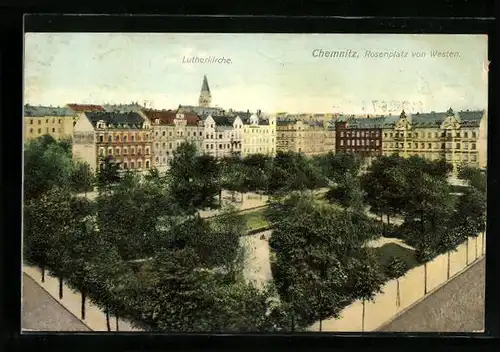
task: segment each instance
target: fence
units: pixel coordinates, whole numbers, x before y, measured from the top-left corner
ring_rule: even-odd
[[[63,287],[63,298],[59,300],[59,280],[46,272],[44,283],[41,282],[41,271],[39,268],[31,266],[23,265],[23,272],[35,280],[35,282],[39,285],[71,313],[79,319],[93,331],[108,331],[106,321],[106,315],[101,309],[86,299],[85,308],[85,319],[81,320],[81,297],[80,293],[74,291],[64,284]],[[129,322],[118,319],[118,330],[121,331],[141,331],[131,326]],[[110,317],[110,325],[111,331],[117,331],[116,326],[116,318],[111,316]]]
[[[467,241],[458,246],[457,250],[440,255],[425,265],[418,266],[410,270],[401,278],[387,282],[382,288],[382,292],[375,296],[374,301],[366,301],[363,315],[363,301],[357,301],[344,309],[339,319],[332,318],[321,322],[322,332],[348,332],[373,331],[384,325],[408,308],[422,299],[431,291],[439,287],[484,256],[486,249],[485,237],[484,233],[480,233],[477,238],[471,237]],[[320,331],[320,322],[316,322],[308,331]]]

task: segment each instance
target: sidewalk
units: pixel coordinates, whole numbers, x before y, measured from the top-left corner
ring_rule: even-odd
[[[106,320],[105,313],[87,299],[86,298],[85,311],[85,320],[81,320],[81,295],[76,293],[65,284],[63,287],[63,299],[59,300],[59,283],[58,279],[51,276],[46,272],[45,277],[45,282],[41,283],[41,270],[35,267],[23,265],[23,272],[30,277],[41,287],[64,307],[93,331],[107,331]],[[133,327],[127,322],[120,319],[118,321],[118,331],[128,332],[133,331],[141,331],[141,330]],[[110,315],[110,323],[111,331],[116,331],[116,318]]]

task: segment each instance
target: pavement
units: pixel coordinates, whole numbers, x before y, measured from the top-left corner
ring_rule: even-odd
[[[475,264],[461,274],[451,280],[440,288],[433,292],[426,298],[412,307],[389,323],[382,327],[377,331],[394,332],[471,332],[484,330],[485,300],[485,261],[483,257]]]
[[[23,273],[22,313],[21,322],[21,326],[23,330],[38,331],[91,331],[87,326],[65,308],[61,304],[42,288],[28,275]]]

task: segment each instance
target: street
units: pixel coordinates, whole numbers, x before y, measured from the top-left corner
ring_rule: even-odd
[[[379,329],[378,331],[394,332],[470,332],[484,330],[485,268],[485,261],[483,257],[479,262],[457,277],[452,280],[388,324]]]
[[[71,313],[66,309],[56,300],[42,288],[30,277],[23,272],[22,314],[22,320],[21,325],[22,329],[27,329],[37,331],[90,331],[90,329]]]

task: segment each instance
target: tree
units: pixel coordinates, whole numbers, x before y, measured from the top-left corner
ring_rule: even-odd
[[[361,159],[357,155],[348,153],[340,153],[336,154],[332,152],[327,153],[329,154],[315,158],[315,163],[321,168],[323,175],[331,181],[335,183],[340,183],[347,173],[352,177],[358,176],[361,168]]]
[[[405,203],[406,190],[407,186],[407,178],[405,161],[403,158],[395,156],[381,156],[372,163],[368,170],[368,172],[361,177],[361,184],[365,194],[365,200],[370,207],[370,211],[381,216],[387,215],[387,224],[390,224],[390,216],[394,216],[401,213]]]
[[[462,166],[464,167],[459,168],[458,177],[463,180],[467,181],[470,186],[476,189],[484,194],[486,193],[486,178],[482,171],[477,168],[466,166]]]
[[[346,286],[347,289],[353,299],[362,299],[362,331],[365,331],[365,311],[366,301],[371,301],[375,298],[376,294],[382,292],[381,288],[384,282],[384,276],[379,267],[375,259],[371,253],[365,249],[361,249],[346,263],[349,280]]]
[[[363,202],[363,192],[360,185],[359,178],[348,173],[345,173],[343,177],[339,178],[339,182],[334,186],[326,193],[325,198],[331,202],[335,202],[337,203],[346,209],[350,209],[355,211],[362,212],[364,207]]]
[[[72,167],[71,155],[68,155],[64,149],[50,136],[43,136],[38,139],[28,142],[24,151],[24,180],[23,184],[24,194],[24,200],[28,200],[40,197],[45,192],[53,187],[67,184],[70,178]]]
[[[396,302],[396,306],[400,307],[400,291],[399,278],[405,275],[405,274],[408,269],[406,263],[399,258],[393,256],[389,261],[385,269],[385,273],[387,277],[391,280],[396,278],[397,287]]]
[[[196,148],[193,144],[183,143],[174,151],[174,155],[168,175],[168,183],[170,192],[177,205],[188,214],[193,214],[202,209],[209,208],[217,208],[218,204],[215,200],[215,196],[220,193],[222,189],[220,185],[220,167],[216,159],[209,155],[197,155]]]
[[[424,294],[427,294],[427,273],[428,275],[427,268],[427,263],[432,260],[435,256],[435,250],[429,245],[429,241],[421,240],[423,241],[420,241],[416,249],[415,256],[418,262],[422,264],[424,264]]]
[[[34,199],[29,202],[25,210],[25,220],[24,224],[25,232],[26,250],[27,258],[41,266],[43,278],[45,268],[47,268],[57,276],[59,280],[59,297],[62,298],[63,294],[63,279],[67,271],[67,248],[71,245],[68,241],[68,235],[73,229],[75,223],[79,218],[80,214],[74,212],[73,206],[76,202],[72,197],[68,189],[60,187],[53,187],[42,195],[39,199]]]
[[[121,178],[120,173],[120,164],[114,160],[112,156],[106,156],[101,159],[99,169],[97,173],[97,183],[99,188],[105,188],[116,184],[116,183],[120,182]]]
[[[94,180],[94,176],[91,169],[89,164],[85,162],[80,161],[76,161],[73,165],[72,171],[70,177],[71,187],[73,191],[77,193],[84,192],[86,193],[93,190]]]

